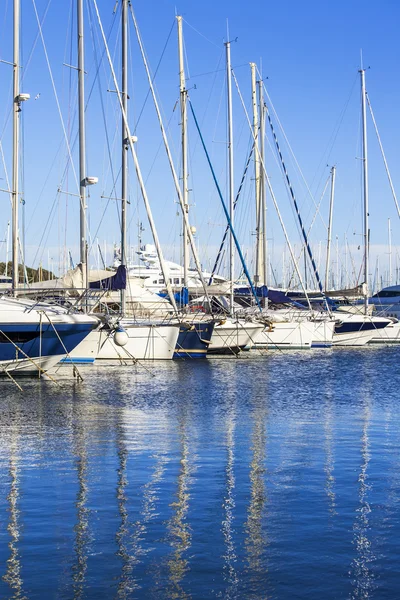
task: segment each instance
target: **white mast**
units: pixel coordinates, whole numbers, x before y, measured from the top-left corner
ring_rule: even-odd
[[[14,29],[13,33],[14,37],[13,54],[13,150],[12,177],[12,286],[14,296],[19,282],[18,269],[18,247],[19,243],[18,232],[18,214],[19,192],[19,174],[18,170],[19,148],[19,115],[21,110],[20,105],[19,72],[20,67],[19,63],[20,29],[20,0],[14,0],[14,10],[13,21]]]
[[[390,218],[388,218],[388,231],[389,261],[388,284],[388,286],[392,285],[392,276],[393,278],[392,269],[392,250],[391,229],[391,225]]]
[[[182,22],[182,16],[177,16],[178,32],[179,69],[180,87],[181,126],[181,139],[182,161],[182,193],[184,205],[184,209],[187,215],[189,211],[188,196],[188,168],[187,164],[188,160],[187,153],[187,94],[185,77],[183,49]],[[188,233],[185,219],[183,219],[183,256],[184,278],[184,286],[188,287],[189,251],[189,244]]]
[[[83,280],[83,288],[87,289],[87,260],[86,237],[86,165],[85,142],[85,124],[84,83],[85,72],[84,71],[84,33],[83,10],[83,0],[77,0],[77,18],[78,40],[78,98],[79,120],[79,171],[80,193],[80,258]]]
[[[336,168],[334,165],[331,169],[331,182],[330,205],[329,212],[328,231],[327,248],[326,257],[325,280],[325,293],[329,288],[329,278],[330,256],[331,243],[332,223],[334,198]]]
[[[366,107],[365,73],[365,71],[362,67],[360,70],[361,86],[362,116],[362,126],[363,136],[362,140],[363,144],[363,188],[364,210],[364,269],[365,289],[364,306],[365,314],[368,314],[368,303],[369,287],[368,283],[369,263],[369,236],[368,203],[368,168],[367,145]]]
[[[7,225],[6,244],[6,257],[5,272],[5,276],[8,276],[8,271],[9,251],[9,243],[10,225],[10,221],[8,221]]]
[[[254,185],[255,193],[256,221],[256,254],[255,267],[254,282],[256,286],[260,285],[261,273],[261,255],[260,216],[260,171],[259,148],[259,127],[256,83],[256,63],[250,63],[251,73],[251,95],[252,101],[253,123],[254,149],[254,177],[255,181]]]
[[[157,233],[146,190],[143,178],[138,161],[136,152],[134,146],[134,141],[129,126],[123,104],[121,94],[112,61],[106,38],[100,16],[96,0],[93,0],[101,34],[105,48],[107,57],[121,110],[124,123],[127,133],[127,140],[133,160],[139,185],[141,192],[153,237],[160,263],[170,301],[176,314],[177,308],[171,285],[169,279],[169,273],[165,263],[161,247]]]
[[[126,246],[127,224],[126,214],[127,204],[128,172],[128,159],[127,155],[128,147],[127,140],[128,134],[126,129],[124,116],[122,116],[122,155],[121,178],[121,265],[126,267],[127,262],[126,257]],[[128,78],[128,31],[127,22],[128,0],[123,0],[122,5],[122,74],[121,97],[122,105],[127,120]],[[124,288],[121,292],[121,309],[122,315],[125,315],[126,309],[126,291]]]
[[[266,194],[264,169],[265,161],[265,142],[264,138],[265,134],[265,112],[263,91],[264,89],[263,82],[261,79],[258,81],[259,97],[260,125],[260,160],[263,167],[261,171],[259,180],[260,198],[260,202],[259,211],[260,215],[259,226],[261,242],[260,276],[262,285],[267,285],[267,248],[266,225]]]
[[[159,122],[162,136],[167,154],[176,191],[181,209],[183,219],[186,223],[186,229],[193,256],[194,262],[206,296],[207,300],[209,300],[207,288],[202,272],[201,266],[196,247],[193,234],[189,225],[188,216],[185,210],[182,192],[172,158],[172,156],[168,142],[165,128],[156,96],[153,83],[149,69],[136,19],[132,10],[131,11],[132,17],[134,24],[140,49],[153,99],[154,104]]]
[[[233,137],[232,114],[232,101],[231,68],[230,43],[228,40],[225,44],[226,50],[226,66],[227,88],[227,102],[228,124],[228,152],[229,174],[229,211],[231,223],[230,234],[230,242],[229,246],[230,250],[230,268],[229,272],[230,282],[230,309],[231,315],[233,315],[234,301],[234,242],[232,233],[232,229],[234,225],[234,185],[233,162]]]

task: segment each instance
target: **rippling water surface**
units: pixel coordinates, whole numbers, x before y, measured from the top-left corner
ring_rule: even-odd
[[[335,350],[318,352],[284,353],[261,357],[218,360],[169,362],[133,367],[93,367],[82,370],[83,383],[58,375],[59,387],[50,381],[22,380],[22,394],[8,380],[0,382],[0,599],[92,598],[274,598],[278,599],[399,598],[400,454],[399,349]]]

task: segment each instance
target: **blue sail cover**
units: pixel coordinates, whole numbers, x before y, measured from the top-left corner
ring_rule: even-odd
[[[276,304],[285,303],[293,303],[294,301],[288,296],[283,292],[279,290],[273,290],[269,289],[268,292],[268,299],[272,302]]]
[[[112,276],[101,280],[89,283],[89,289],[98,289],[112,291],[116,291],[126,289],[126,284],[127,274],[125,265],[120,265],[117,269],[116,273]]]
[[[235,288],[234,290],[234,294],[238,296],[252,296],[253,292],[251,288],[249,287],[242,287],[240,288]],[[268,288],[264,285],[259,287],[254,287],[255,292],[258,298],[267,298],[269,293],[269,292]]]
[[[175,301],[180,305],[182,306],[186,306],[188,304],[189,300],[189,292],[187,288],[183,287],[180,292],[174,294]],[[159,292],[158,295],[163,298],[167,298],[169,297],[167,293]]]

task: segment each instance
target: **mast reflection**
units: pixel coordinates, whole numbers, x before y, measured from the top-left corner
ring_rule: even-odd
[[[87,506],[88,490],[87,480],[88,476],[88,461],[86,447],[85,430],[81,423],[74,423],[73,429],[78,486],[78,490],[75,502],[77,521],[74,527],[75,539],[74,545],[75,557],[75,563],[72,568],[73,576],[73,584],[74,600],[77,600],[83,597],[87,570],[88,548],[90,538],[89,523],[89,510]],[[79,415],[74,418],[79,418]]]
[[[359,486],[358,491],[359,503],[359,507],[356,512],[356,516],[353,527],[353,540],[356,550],[356,556],[352,562],[351,574],[353,577],[353,589],[352,598],[369,598],[374,588],[374,576],[370,566],[371,562],[375,559],[372,548],[372,544],[368,537],[370,528],[369,517],[371,510],[368,500],[368,493],[371,486],[367,483],[368,477],[368,469],[371,456],[370,451],[369,435],[370,411],[369,399],[364,400],[364,413],[362,434],[361,441],[361,456],[362,458],[358,480]]]
[[[224,561],[224,578],[228,581],[229,587],[226,593],[227,598],[234,594],[239,580],[236,572],[235,565],[237,558],[234,540],[234,526],[235,492],[235,475],[234,471],[235,463],[235,429],[236,423],[234,414],[232,410],[226,417],[227,423],[226,441],[227,457],[227,462],[225,471],[226,475],[226,492],[223,505],[224,511],[224,519],[222,523],[222,531],[225,543],[226,551],[223,557]]]
[[[263,531],[262,525],[267,499],[265,480],[266,440],[266,409],[261,403],[254,411],[253,417],[254,425],[252,436],[252,457],[250,465],[250,482],[251,486],[250,499],[245,527],[247,535],[245,540],[246,556],[249,569],[254,573],[265,573],[266,568],[262,558],[268,541]]]
[[[157,488],[163,478],[168,458],[163,452],[155,454],[155,463],[149,480],[141,487],[142,501],[138,520],[133,524],[130,519],[128,505],[129,497],[128,492],[129,486],[127,465],[129,457],[129,452],[125,432],[124,423],[121,419],[116,428],[117,434],[116,440],[119,464],[116,494],[120,519],[120,525],[116,533],[116,540],[118,547],[118,555],[122,560],[122,565],[117,594],[118,598],[126,598],[131,597],[132,592],[141,588],[139,577],[135,577],[135,569],[143,562],[146,555],[146,550],[143,545],[149,524],[157,513],[156,506],[158,498]]]
[[[191,471],[190,460],[190,449],[186,427],[186,415],[184,415],[179,424],[180,448],[181,448],[180,471],[178,477],[176,498],[177,496],[177,500],[171,504],[173,510],[173,514],[168,523],[167,528],[169,533],[170,543],[174,550],[168,562],[169,576],[170,585],[168,588],[168,598],[175,599],[183,599],[189,597],[181,586],[181,582],[185,575],[189,569],[188,561],[184,555],[190,547],[192,537],[190,525],[187,521],[187,516],[189,508],[189,502],[190,496],[189,492]]]
[[[23,581],[21,575],[21,564],[19,551],[20,529],[20,511],[18,506],[20,497],[19,484],[18,445],[19,441],[17,432],[14,429],[11,434],[10,454],[9,463],[10,489],[7,496],[9,517],[7,528],[10,538],[8,545],[10,551],[10,555],[6,562],[6,572],[2,578],[9,586],[14,594],[10,598],[13,600],[28,600],[23,591]]]
[[[328,501],[328,508],[331,518],[337,514],[336,507],[335,479],[334,474],[335,463],[334,454],[333,420],[332,407],[332,394],[331,390],[328,390],[327,399],[325,410],[324,433],[325,431],[325,450],[326,456],[324,470],[326,475],[325,486],[325,490]]]

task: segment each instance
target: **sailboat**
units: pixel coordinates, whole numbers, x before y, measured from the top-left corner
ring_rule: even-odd
[[[123,361],[149,359],[172,359],[175,350],[179,332],[179,324],[166,321],[162,322],[126,315],[126,307],[129,291],[122,287],[120,299],[120,315],[110,319],[105,317],[105,326],[91,333],[88,339],[89,344],[93,343],[96,349],[95,360],[114,360]],[[126,247],[127,225],[126,215],[128,190],[128,176],[127,151],[132,140],[127,123],[128,75],[128,37],[127,26],[128,4],[127,0],[123,0],[121,10],[122,38],[122,83],[121,92],[118,91],[122,112],[122,125],[121,148],[122,152],[121,203],[121,267],[126,273]],[[78,39],[79,61],[81,66],[80,77],[79,95],[81,100],[79,104],[80,122],[80,130],[84,128],[83,49],[83,19],[82,15],[78,25]],[[80,164],[84,167],[84,135],[80,141]],[[72,360],[81,360],[82,348],[78,347],[71,356]],[[83,0],[78,0],[78,15],[83,13]],[[114,298],[109,298],[108,303],[115,304]],[[81,256],[81,261],[86,257]]]
[[[364,309],[362,313],[356,310],[348,313],[344,312],[336,312],[334,316],[339,318],[335,325],[335,331],[333,341],[334,345],[343,345],[362,346],[366,344],[376,336],[377,332],[385,329],[391,322],[388,318],[372,316],[372,306],[369,306],[369,295],[368,291],[369,271],[369,210],[368,205],[369,201],[368,178],[367,135],[366,112],[366,103],[365,70],[361,67],[360,71],[361,89],[362,117],[363,173],[363,187],[364,231],[363,235],[364,239],[364,282],[363,286],[364,304]]]
[[[19,84],[20,74],[19,41],[20,21],[20,0],[14,0],[14,16],[13,20],[14,34],[13,85],[13,149],[12,204],[12,298],[0,297],[0,372],[8,372],[15,371],[29,373],[46,371],[56,364],[63,357],[73,350],[98,324],[98,319],[92,316],[70,313],[67,309],[18,297],[19,293],[18,258],[19,235],[18,228],[19,176],[18,172],[20,115],[22,103],[29,99],[29,94],[21,93]]]

